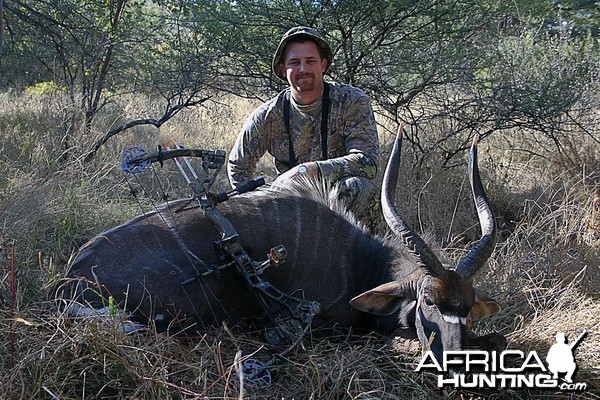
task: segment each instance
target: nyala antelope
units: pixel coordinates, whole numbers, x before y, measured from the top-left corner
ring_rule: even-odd
[[[473,287],[473,277],[483,266],[495,247],[496,227],[492,211],[480,180],[477,163],[477,140],[473,142],[470,155],[469,171],[474,199],[482,231],[481,238],[455,267],[446,268],[425,242],[402,218],[394,202],[396,184],[399,172],[402,135],[400,130],[385,172],[381,194],[384,218],[395,237],[387,239],[376,237],[323,203],[294,192],[259,190],[235,197],[219,205],[220,212],[236,227],[241,242],[252,256],[266,255],[275,246],[282,244],[288,251],[286,264],[280,268],[267,268],[262,275],[264,279],[283,292],[320,302],[320,311],[312,321],[312,327],[342,326],[391,333],[397,330],[412,333],[440,359],[444,350],[459,350],[473,342],[469,330],[470,322],[499,312],[500,306],[485,293]],[[223,268],[214,274],[209,267],[224,263],[213,247],[220,235],[200,208],[186,207],[188,200],[182,198],[100,234],[84,245],[72,262],[66,278],[57,286],[55,297],[64,309],[74,314],[105,307],[109,297],[137,323],[152,324],[159,330],[176,329],[226,321],[232,325],[260,315],[262,311],[247,284],[234,268]]]

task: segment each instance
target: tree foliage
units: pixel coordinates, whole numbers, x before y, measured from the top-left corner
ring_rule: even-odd
[[[98,112],[109,103],[130,92],[151,93],[164,99],[164,111],[156,116],[138,116],[112,129],[95,141],[92,147],[92,154],[111,137],[132,126],[147,123],[159,126],[185,108],[200,104],[209,97],[214,78],[211,68],[215,55],[209,51],[204,51],[198,38],[201,32],[196,32],[183,22],[184,9],[160,7],[138,0],[113,0],[84,2],[67,0],[53,1],[24,0],[7,3],[9,30],[11,34],[9,57],[23,68],[12,76],[13,84],[27,85],[40,81],[49,80],[66,89],[72,101],[74,119],[79,114],[83,115],[83,124],[89,128]]]
[[[5,18],[8,37],[3,56],[4,86],[28,85],[49,79],[67,88],[89,127],[96,113],[106,104],[129,92],[153,94],[163,99],[164,109],[154,115],[134,116],[102,135],[93,145],[94,151],[113,136],[137,124],[149,123],[159,127],[183,109],[200,104],[216,92],[227,92],[246,97],[265,99],[284,87],[271,71],[271,58],[281,34],[293,25],[308,25],[320,30],[333,47],[335,55],[329,78],[361,87],[372,97],[381,115],[393,121],[405,120],[415,126],[409,138],[420,155],[441,149],[450,165],[454,155],[465,150],[475,131],[484,136],[507,129],[519,129],[551,138],[557,143],[579,123],[578,129],[598,141],[598,130],[587,122],[597,103],[593,86],[598,77],[598,3],[577,0],[561,1],[531,0],[515,3],[493,1],[381,0],[358,2],[347,0],[199,0],[194,2],[175,0],[105,0],[101,1],[47,0],[6,0]],[[444,132],[432,145],[425,145],[421,138],[438,124]],[[9,63],[19,68],[5,68]]]

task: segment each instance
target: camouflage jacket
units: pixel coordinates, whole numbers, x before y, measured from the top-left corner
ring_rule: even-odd
[[[329,115],[327,146],[327,158],[323,159],[321,140],[322,98],[307,106],[301,106],[290,100],[290,134],[296,159],[298,164],[317,160],[322,175],[326,176],[335,181],[347,176],[361,176],[371,179],[376,176],[379,145],[374,115],[369,97],[361,90],[349,85],[337,83],[329,83],[331,109]],[[288,135],[284,118],[284,102],[288,88],[256,109],[247,119],[230,153],[227,167],[230,183],[234,186],[254,177],[258,161],[267,152],[274,158],[275,166],[278,174],[288,171],[290,158]]]

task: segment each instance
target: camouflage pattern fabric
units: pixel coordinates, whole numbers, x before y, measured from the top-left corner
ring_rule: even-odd
[[[309,162],[317,162],[322,177],[338,184],[337,193],[341,202],[368,228],[374,232],[380,220],[379,191],[372,180],[377,175],[377,162],[379,151],[379,143],[374,115],[369,97],[359,89],[346,84],[329,83],[331,106],[329,116],[327,146],[328,151],[327,159],[323,159],[321,139],[322,97],[312,104],[305,106],[295,103],[290,95],[290,134],[298,164]],[[227,167],[229,180],[233,187],[255,177],[256,165],[265,153],[269,153],[273,157],[277,173],[281,174],[289,170],[289,140],[284,118],[283,105],[286,100],[286,90],[256,109],[247,119],[230,153]]]
[[[349,85],[337,83],[329,83],[331,104],[328,127],[328,150],[327,159],[323,160],[321,144],[321,98],[311,105],[301,106],[291,100],[290,115],[290,133],[296,158],[299,164],[316,160],[323,176],[334,182],[349,176],[359,176],[372,179],[376,176],[379,145],[375,120],[370,99],[363,91]],[[255,110],[247,119],[230,153],[227,167],[230,183],[234,187],[254,177],[257,163],[264,154],[268,153],[273,157],[278,175],[289,170],[289,141],[283,114],[285,90]]]
[[[330,203],[337,201],[341,202],[355,217],[359,221],[371,232],[375,234],[379,234],[383,226],[383,222],[380,201],[380,190],[373,181],[363,177],[352,176],[343,178],[337,183],[337,188],[331,192],[336,194],[336,198],[329,198]]]

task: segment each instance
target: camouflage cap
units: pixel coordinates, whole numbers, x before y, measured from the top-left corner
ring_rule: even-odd
[[[290,29],[283,35],[277,48],[272,63],[272,70],[277,76],[285,81],[287,76],[281,74],[279,66],[283,61],[283,54],[288,43],[291,39],[299,37],[304,37],[315,42],[320,49],[323,56],[328,62],[325,73],[331,64],[333,57],[333,52],[330,46],[315,29],[303,26],[299,26]]]

